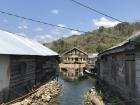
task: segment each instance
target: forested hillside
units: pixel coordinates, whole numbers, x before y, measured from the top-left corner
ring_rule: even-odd
[[[131,23],[123,22],[125,23],[121,23],[113,27],[109,28],[100,27],[100,28],[92,32],[88,32],[80,35],[74,35],[70,37],[66,38],[63,38],[58,40],[51,43],[45,44],[48,47],[61,54],[62,53],[69,49],[70,49],[75,46],[76,47],[77,47],[84,51],[89,53],[98,52],[102,51],[119,43],[123,41],[133,34],[133,32],[140,30],[140,22]]]

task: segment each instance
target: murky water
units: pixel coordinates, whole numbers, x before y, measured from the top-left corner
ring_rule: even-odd
[[[84,95],[91,87],[95,85],[95,79],[88,77],[89,78],[73,81],[68,81],[64,80],[61,76],[59,79],[59,81],[63,86],[63,90],[61,94],[59,94],[61,95],[57,97],[54,102],[49,105],[82,105],[84,99]]]

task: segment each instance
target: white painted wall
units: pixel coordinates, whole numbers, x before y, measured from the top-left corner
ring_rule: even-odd
[[[10,66],[9,68],[10,64],[10,57],[7,55],[0,55],[0,91],[4,89],[4,88],[8,88],[9,87],[10,77]]]

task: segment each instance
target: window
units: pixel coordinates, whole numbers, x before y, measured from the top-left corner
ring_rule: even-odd
[[[19,74],[24,75],[26,72],[26,63],[25,62],[21,62],[19,65],[18,72]]]
[[[83,58],[83,62],[84,61],[87,59]]]
[[[125,57],[125,75],[126,87],[127,85],[130,89],[134,89],[135,87],[135,80],[136,82],[135,77],[136,74],[135,69],[135,54],[126,54]]]
[[[73,62],[73,57],[72,60]]]

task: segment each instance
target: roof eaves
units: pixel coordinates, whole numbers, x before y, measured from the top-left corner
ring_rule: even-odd
[[[67,53],[73,50],[74,49],[76,49],[85,54],[88,56],[89,55],[85,52],[76,47],[73,47],[73,48],[67,51],[62,54],[61,53],[61,57],[65,55]]]

